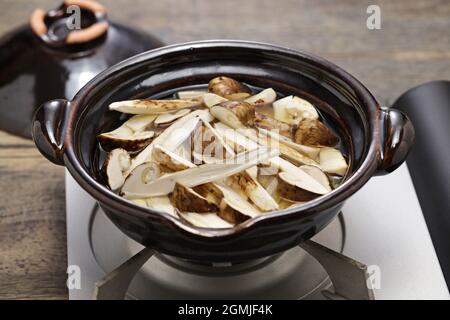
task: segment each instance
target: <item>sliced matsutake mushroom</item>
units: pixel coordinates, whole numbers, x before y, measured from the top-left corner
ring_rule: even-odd
[[[309,102],[296,96],[291,95],[278,100],[273,103],[274,115],[275,119],[290,124],[296,124],[300,121],[305,118],[310,119],[318,119],[319,117],[317,111],[313,105]]]
[[[117,148],[121,148],[132,152],[140,150],[146,147],[151,141],[155,134],[156,133],[152,131],[134,132],[127,127],[122,126],[117,129],[107,133],[103,133],[97,136],[97,138],[100,143],[105,150],[111,150]]]
[[[176,182],[180,183],[188,187],[193,187],[202,184],[219,180],[247,169],[261,162],[277,156],[279,154],[277,150],[273,150],[266,148],[246,152],[226,161],[216,164],[208,164],[164,175],[150,183],[146,183],[139,173],[135,173],[137,168],[133,171],[126,180],[122,188],[122,192],[126,198],[139,198],[164,195],[171,193],[174,188]]]
[[[225,179],[225,183],[235,191],[242,195],[242,193],[252,201],[260,210],[265,211],[271,211],[276,210],[279,208],[277,203],[267,191],[261,186],[257,180],[251,177],[247,171],[243,171]]]
[[[286,123],[277,120],[259,112],[256,112],[255,115],[253,123],[252,123],[255,127],[264,129],[268,131],[275,131],[280,135],[290,138],[292,137],[292,134],[293,130],[292,126]]]
[[[216,118],[227,125],[235,129],[240,128],[244,128],[248,125],[252,124],[255,116],[255,109],[254,105],[248,103],[243,101],[226,101],[216,105],[212,106],[210,109],[210,113]]]
[[[202,99],[205,94],[207,93],[206,91],[196,90],[188,90],[184,91],[180,91],[176,94],[178,99],[183,99],[181,100],[188,99]]]
[[[223,193],[222,192],[217,186],[215,183],[206,183],[193,187],[193,190],[198,193],[210,202],[215,204],[215,205],[219,206],[221,201],[223,197]]]
[[[181,109],[190,108],[202,105],[202,99],[191,99],[161,100],[154,100],[148,99],[146,100],[132,100],[115,102],[110,104],[109,109],[125,113],[134,114],[158,114],[175,111]]]
[[[296,143],[292,141],[293,140],[282,135],[278,134],[278,132],[274,131],[267,130],[262,128],[258,128],[258,131],[262,134],[270,137],[278,141],[297,151],[298,151],[303,154],[314,160],[318,157],[320,150],[320,148],[316,147],[308,146]]]
[[[124,182],[121,191],[122,196],[124,192],[124,188],[131,185],[135,186],[136,185],[146,185],[158,179],[161,175],[161,171],[157,163],[153,161],[149,161],[141,164],[132,170],[134,171],[127,175]],[[140,197],[134,197],[134,199],[139,198],[147,198],[147,196]],[[154,195],[149,196],[161,196],[158,194]],[[160,195],[165,195],[164,193]]]
[[[342,154],[339,150],[333,148],[325,147],[320,150],[319,156],[319,160],[320,168],[325,172],[342,176],[346,173],[348,166],[346,161]]]
[[[208,117],[202,113],[206,112],[206,110],[197,110],[179,119],[166,129],[132,160],[132,164],[128,172],[130,172],[142,163],[152,160],[154,146],[159,145],[170,151],[175,151],[180,145],[184,143],[187,138],[197,126],[199,124],[199,120]]]
[[[258,93],[243,100],[246,102],[253,104],[269,104],[273,103],[276,99],[276,93],[272,88],[268,88]]]
[[[131,164],[130,157],[128,153],[125,149],[118,148],[111,151],[108,155],[104,164],[104,168],[109,186],[112,190],[116,190],[120,188],[124,183],[127,171]]]
[[[213,202],[202,196],[191,188],[185,186],[179,183],[176,183],[172,194],[171,199],[175,207],[182,212],[197,212],[201,213],[214,212],[218,211],[217,205]]]
[[[318,165],[318,163],[312,159],[296,150],[287,145],[288,144],[281,143],[277,140],[267,136],[268,135],[258,135],[253,133],[249,130],[243,130],[239,129],[238,132],[243,133],[249,138],[254,139],[255,135],[257,138],[257,142],[261,145],[268,147],[280,149],[279,150],[283,158],[285,158],[294,163],[299,164]]]
[[[262,213],[255,207],[230,188],[224,185],[217,184],[217,187],[220,189],[224,196],[220,203],[218,215],[225,220],[233,224],[242,222],[250,218],[253,218],[258,216]]]
[[[195,165],[189,161],[180,156],[175,153],[170,151],[159,145],[156,145],[153,150],[153,159],[158,162],[160,166],[171,171],[179,171],[195,167]]]
[[[157,116],[158,115],[148,114],[141,114],[139,115],[135,115],[128,119],[123,125],[129,128],[135,132],[139,132],[146,131],[146,130],[153,122]]]
[[[211,158],[220,160],[226,158],[232,158],[235,154],[233,148],[230,147],[217,132],[212,125],[207,122],[203,122],[202,127],[194,133],[194,139],[192,149],[192,155],[196,161],[197,159],[196,165],[202,162],[209,163],[202,158],[208,159]]]
[[[312,177],[321,184],[329,191],[333,190],[332,189],[330,185],[330,182],[326,174],[319,168],[315,166],[307,165],[301,165],[303,166],[298,167]]]
[[[211,79],[208,85],[208,88],[210,92],[229,99],[235,100],[244,99],[250,96],[251,92],[251,89],[237,80],[228,77],[222,76]]]
[[[153,197],[137,199],[129,199],[128,201],[132,202],[138,205],[152,209],[158,211],[164,212],[174,216],[176,216],[176,212],[175,208],[172,204],[168,196],[161,196],[157,197]]]
[[[210,108],[215,105],[219,104],[223,102],[227,101],[229,100],[225,98],[213,93],[207,93],[203,95],[203,104],[209,108]]]
[[[165,125],[169,124],[182,117],[186,115],[192,111],[189,109],[182,109],[174,113],[165,113],[160,115],[155,119],[154,123],[157,125]]]
[[[110,132],[99,134],[97,138],[105,150],[111,150],[117,148],[122,148],[131,151],[137,151],[143,148],[149,144],[154,136],[154,131],[145,131],[152,123],[156,117],[155,115],[136,115],[129,119],[118,128]]]
[[[230,228],[234,225],[230,223],[221,218],[215,213],[207,213],[185,212],[181,212],[177,211],[178,215],[183,219],[197,227],[206,228],[210,228],[219,229]]]
[[[299,144],[310,146],[327,146],[331,147],[336,145],[339,140],[337,136],[324,124],[320,121],[316,119],[302,119],[299,123],[294,136],[294,141]]]
[[[279,178],[278,192],[281,197],[291,200],[296,201],[308,201],[313,199],[321,195],[327,194],[330,190],[324,186],[318,181],[313,177],[307,174],[307,173],[300,169],[303,173],[302,177],[301,175],[294,176],[286,172],[281,172],[278,174]]]

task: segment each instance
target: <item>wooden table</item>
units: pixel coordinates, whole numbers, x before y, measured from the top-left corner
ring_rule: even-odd
[[[389,105],[406,89],[430,80],[450,79],[450,0],[359,1],[349,0],[334,1],[324,0],[299,1],[291,0],[229,0],[225,1],[171,0],[146,1],[102,0],[109,10],[110,18],[155,34],[168,43],[217,38],[247,39],[275,43],[321,55],[346,69],[367,85],[382,104]],[[67,298],[67,290],[65,286],[66,268],[66,237],[64,187],[64,169],[51,164],[38,153],[32,142],[0,132],[0,255],[0,298],[39,298],[54,299]],[[55,7],[62,1],[12,0],[0,0],[0,35],[26,21],[35,7],[50,8]],[[366,9],[369,4],[378,4],[382,12],[382,30],[368,30],[366,26]]]

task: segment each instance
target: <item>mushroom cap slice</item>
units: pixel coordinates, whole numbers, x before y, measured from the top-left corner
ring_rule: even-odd
[[[276,99],[277,95],[275,91],[271,88],[268,88],[258,93],[243,100],[246,102],[253,104],[268,104],[273,103]]]
[[[342,176],[346,173],[348,166],[346,161],[342,154],[339,150],[333,148],[325,147],[320,149],[319,158],[320,168],[325,172],[335,174]]]
[[[304,119],[300,121],[295,132],[294,138],[295,142],[299,144],[303,144],[309,146],[335,146],[339,142],[339,138],[324,124],[320,121],[316,119]]]
[[[255,117],[255,106],[243,101],[226,101],[216,105],[215,105],[210,108],[210,112],[213,116],[227,125],[235,129],[240,128],[245,128],[247,125],[252,124]]]
[[[108,155],[104,164],[104,168],[106,175],[108,184],[111,190],[116,190],[120,188],[124,184],[125,178],[125,173],[131,165],[131,161],[128,152],[124,149],[119,148],[111,151]]]
[[[179,183],[176,183],[173,192],[171,196],[172,201],[175,207],[179,210],[183,212],[198,212],[202,213],[213,212],[219,211],[217,205],[213,202],[211,202],[206,198],[202,196],[191,188],[185,186]]]
[[[132,152],[140,150],[146,147],[151,141],[155,134],[155,132],[151,131],[136,132],[132,132],[132,130],[126,127],[121,127],[113,131],[107,133],[103,133],[97,136],[97,138],[100,143],[105,150],[110,150],[118,148],[121,148]]]
[[[109,104],[109,109],[125,113],[134,114],[159,114],[167,112],[175,111],[179,109],[190,108],[202,105],[202,99],[168,100],[154,100],[148,99],[146,100],[136,100],[120,101]]]
[[[155,133],[152,131],[145,131],[153,122],[157,116],[153,115],[137,115],[132,117],[125,122],[118,128],[110,132],[100,134],[97,137],[102,146],[106,150],[111,150],[117,148],[122,148],[131,151],[137,151],[148,145],[151,141]]]
[[[234,225],[230,223],[221,218],[215,213],[205,213],[185,212],[181,212],[177,211],[177,213],[180,217],[193,225],[197,227],[206,228],[212,228],[219,229],[230,228]]]
[[[250,96],[252,90],[247,86],[236,80],[228,77],[222,76],[211,79],[208,85],[208,88],[210,92],[229,99],[235,98],[234,96],[237,94],[242,94],[239,96],[244,98]],[[246,96],[242,95],[246,93]]]
[[[309,102],[296,96],[291,95],[278,100],[273,103],[274,115],[275,119],[285,122],[289,124],[297,124],[301,120],[305,118],[312,119],[318,119],[319,117],[317,111],[313,105]]]

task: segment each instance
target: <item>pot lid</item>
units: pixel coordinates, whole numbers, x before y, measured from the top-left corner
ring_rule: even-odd
[[[65,0],[58,8],[45,11],[38,8],[31,14],[30,23],[12,31],[0,39],[0,129],[27,138],[31,137],[31,119],[35,109],[48,100],[56,98],[72,99],[76,92],[94,76],[108,67],[131,56],[164,45],[157,38],[121,25],[108,21],[106,8],[96,1],[84,0]]]

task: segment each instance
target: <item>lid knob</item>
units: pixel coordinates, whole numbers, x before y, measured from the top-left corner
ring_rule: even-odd
[[[46,11],[42,9],[36,9],[32,14],[30,18],[30,24],[34,33],[50,46],[57,47],[67,45],[80,44],[88,42],[102,36],[107,30],[109,25],[106,16],[106,8],[98,2],[90,0],[65,0],[59,8]],[[81,10],[91,13],[89,21],[85,21],[86,27],[82,27],[81,24],[73,26],[72,21],[73,19],[70,13],[75,14],[80,14]],[[78,12],[67,9],[73,9],[73,6],[78,7]],[[78,17],[78,21],[81,21],[81,17]]]

